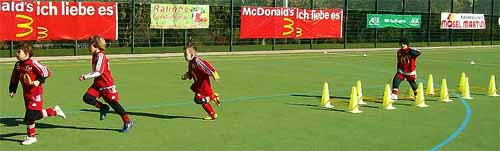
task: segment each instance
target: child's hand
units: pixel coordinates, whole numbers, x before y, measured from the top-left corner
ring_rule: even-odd
[[[187,72],[181,76],[181,80],[184,80],[191,79],[191,75]]]
[[[81,81],[85,80],[84,75],[81,75],[79,78],[80,82]]]

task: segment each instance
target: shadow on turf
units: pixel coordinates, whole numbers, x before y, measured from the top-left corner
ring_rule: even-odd
[[[195,119],[199,120],[204,118],[196,117],[185,116],[171,115],[164,115],[151,113],[137,112],[127,112],[129,115],[140,116],[155,118],[164,119]],[[88,112],[99,112],[99,110],[82,109],[79,111]],[[110,111],[110,112],[107,113],[115,113]]]
[[[120,132],[120,129],[97,128],[89,127],[68,126],[64,125],[59,125],[44,123],[36,122],[36,128],[45,129],[56,128],[71,129],[86,130],[90,130],[109,131],[115,131]],[[1,123],[6,127],[11,127],[15,126],[24,125],[23,118],[0,118],[0,123]],[[23,141],[9,138],[8,137],[20,136],[21,135],[26,135],[26,133],[8,133],[6,134],[0,134],[0,141],[8,141],[17,142],[19,143]]]

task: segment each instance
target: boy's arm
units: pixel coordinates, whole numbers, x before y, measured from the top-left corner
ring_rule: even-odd
[[[420,54],[421,56],[421,54],[420,50],[413,48],[412,47],[409,53],[410,55],[414,57],[418,57]]]
[[[202,62],[200,59],[200,62],[197,62],[198,66],[201,68],[204,73],[209,75],[210,76],[214,78],[214,80],[219,80],[220,78],[220,77],[214,66],[212,65],[207,61],[203,60]]]
[[[42,64],[37,61],[33,61],[33,64],[35,68],[34,72],[35,71],[37,75],[37,79],[31,83],[35,86],[39,86],[37,85],[41,84],[45,83],[46,79],[50,76],[50,71],[46,66]]]
[[[12,72],[9,86],[9,94],[11,97],[16,93],[19,81],[19,73],[16,69],[18,65],[18,63],[16,63]]]
[[[104,64],[103,66],[104,60],[103,62],[104,58],[104,54],[100,53],[98,55],[98,60],[95,66],[95,69],[93,69],[93,72],[85,74],[80,76],[80,80],[85,80],[93,78],[96,78],[102,75],[104,68]]]

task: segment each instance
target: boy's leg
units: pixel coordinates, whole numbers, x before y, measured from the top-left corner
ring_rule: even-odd
[[[207,120],[213,120],[217,118],[217,115],[209,103],[210,99],[210,97],[208,96],[204,96],[200,94],[196,94],[194,98],[194,102],[197,104],[203,105],[202,106],[202,108],[206,111],[209,116],[210,117],[204,118]]]
[[[27,123],[26,121],[27,127],[27,132],[28,136],[25,138],[23,142],[20,143],[23,145],[30,145],[36,142],[37,142],[36,134],[35,123],[34,121],[28,121]]]
[[[395,100],[399,99],[398,98],[399,87],[401,83],[404,79],[404,75],[398,72],[397,72],[393,78],[392,87],[392,92],[391,99]]]
[[[29,145],[34,143],[37,141],[36,138],[36,134],[35,121],[38,120],[42,119],[44,115],[43,115],[42,111],[37,110],[33,110],[27,109],[25,114],[24,121],[26,123],[27,127],[27,136],[23,142],[21,144],[25,145]]]
[[[104,100],[105,100],[117,114],[119,114],[124,124],[122,129],[121,132],[128,132],[131,127],[133,126],[133,122],[130,119],[127,112],[125,110],[119,102],[119,96],[117,91],[113,89],[109,90],[103,90],[102,92]]]
[[[417,86],[416,79],[416,75],[411,75],[407,77],[409,83],[413,91],[415,96],[417,95]]]
[[[130,119],[124,108],[122,107],[118,101],[107,101],[107,102],[116,113],[119,114],[124,124],[123,123],[123,127],[121,131],[122,132],[128,132],[131,127],[133,126],[133,123]]]
[[[87,92],[85,93],[83,97],[83,101],[87,104],[94,106],[99,109],[100,115],[100,120],[104,120],[108,111],[109,111],[109,106],[104,104],[97,100],[98,95],[99,97],[99,92],[93,88],[91,88],[93,87],[89,88]]]

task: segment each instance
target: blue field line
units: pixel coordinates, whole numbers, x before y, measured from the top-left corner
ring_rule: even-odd
[[[430,151],[437,151],[455,139],[467,126],[470,120],[471,114],[471,108],[468,104],[466,100],[461,97],[458,94],[454,93],[453,96],[457,97],[461,101],[464,106],[466,110],[466,114],[464,119],[460,126],[446,139],[440,143],[429,150]]]

